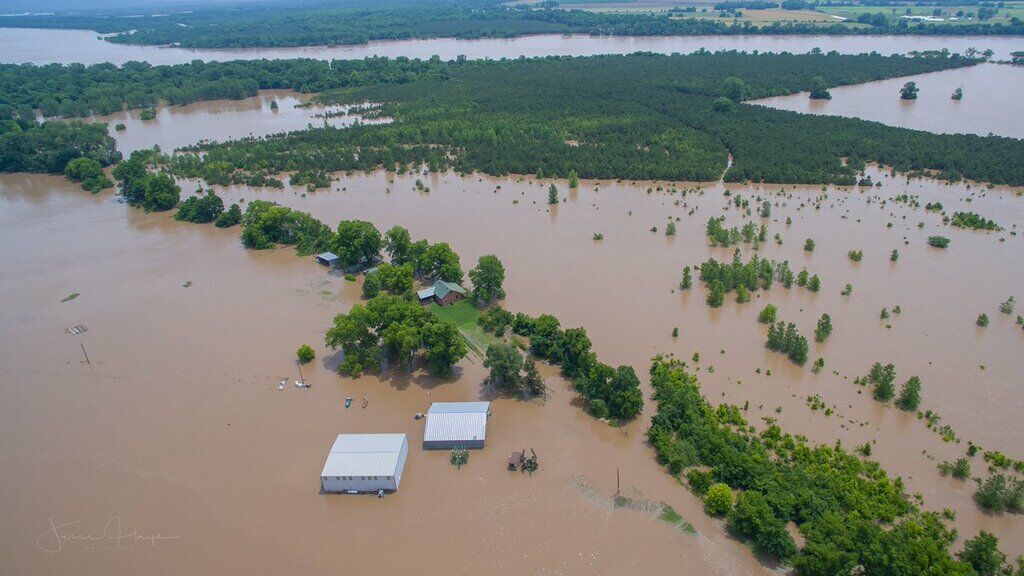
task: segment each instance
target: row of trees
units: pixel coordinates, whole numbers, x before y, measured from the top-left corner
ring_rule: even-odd
[[[778,281],[788,289],[795,283],[801,287],[805,287],[815,292],[820,291],[821,281],[817,275],[811,276],[805,268],[795,276],[786,261],[780,263],[760,258],[755,253],[748,262],[743,263],[738,247],[734,252],[732,263],[726,264],[711,258],[701,264],[699,279],[708,286],[707,303],[713,307],[720,307],[724,301],[724,295],[736,290],[738,302],[747,302],[750,298],[750,293],[762,289],[770,289],[774,281]],[[685,268],[680,287],[684,289],[689,287],[690,279],[689,270]]]
[[[771,350],[784,353],[795,363],[802,365],[806,363],[808,357],[809,345],[806,337],[799,334],[794,323],[787,323],[781,320],[776,323],[769,324],[766,345]]]
[[[481,323],[485,328],[497,334],[503,334],[509,327],[514,334],[530,339],[529,351],[535,356],[561,366],[563,375],[572,380],[575,388],[588,402],[588,410],[594,417],[627,420],[634,418],[643,410],[643,397],[639,381],[634,369],[628,366],[611,367],[600,362],[592,349],[592,344],[584,328],[572,328],[563,330],[558,319],[552,315],[544,314],[535,318],[522,313],[513,315],[495,306],[482,316]],[[488,351],[489,365],[498,362],[499,371],[491,374],[497,383],[504,382],[510,373],[505,368],[515,363],[507,349],[493,351],[497,356],[492,359],[492,351]]]
[[[902,481],[890,479],[877,463],[859,459],[838,446],[808,445],[804,439],[787,434],[772,420],[759,434],[742,418],[739,407],[727,405],[711,406],[701,393],[700,384],[681,361],[658,357],[652,362],[651,373],[657,410],[647,434],[661,461],[673,474],[697,465],[710,471],[710,478],[701,481],[706,486],[713,481],[730,489],[728,498],[716,497],[715,510],[727,516],[727,527],[739,537],[750,539],[759,550],[794,567],[798,576],[834,576],[838,574],[933,574],[955,575],[995,574],[979,568],[994,555],[991,534],[968,541],[958,558],[948,551],[956,536],[936,514],[921,512],[903,493]],[[800,550],[785,528],[790,521],[796,524],[805,543]],[[691,474],[692,480],[701,480],[706,473]]]
[[[894,364],[883,365],[877,361],[871,368],[865,380],[873,384],[873,397],[880,402],[887,402],[897,398],[895,403],[901,410],[912,411],[919,407],[921,400],[921,382],[919,376],[912,376],[902,386],[897,397],[895,381],[897,375]]]
[[[506,343],[488,345],[484,362],[484,368],[490,368],[489,381],[503,391],[510,394],[520,396],[539,396],[545,393],[546,387],[533,358],[528,355],[524,357],[515,345]]]

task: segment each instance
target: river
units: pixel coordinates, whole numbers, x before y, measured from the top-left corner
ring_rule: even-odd
[[[127,61],[145,61],[155,64],[179,64],[196,60],[278,59],[285,58],[356,59],[373,56],[428,58],[435,55],[447,60],[463,55],[469,58],[513,58],[521,56],[620,54],[642,51],[661,53],[688,53],[701,49],[804,53],[816,48],[844,53],[878,52],[888,54],[947,49],[962,54],[967,48],[992,49],[996,58],[1007,59],[1011,52],[1024,49],[1024,40],[1015,37],[879,36],[805,36],[759,35],[640,37],[608,37],[544,35],[504,39],[463,40],[446,38],[436,39],[374,42],[356,46],[238,49],[191,49],[115,44],[102,40],[95,32],[78,30],[34,29],[0,29],[0,62],[37,64],[78,62],[88,64],[107,62],[122,64]]]

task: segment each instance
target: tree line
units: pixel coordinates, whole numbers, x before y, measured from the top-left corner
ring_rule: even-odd
[[[554,3],[540,3],[527,6],[506,6],[497,0],[423,1],[392,0],[380,3],[361,1],[347,2],[345,7],[317,2],[285,8],[274,5],[214,5],[157,17],[132,13],[27,15],[6,19],[5,25],[38,28],[90,29],[110,35],[103,37],[108,42],[147,45],[176,45],[191,48],[226,48],[364,44],[371,41],[445,37],[466,38],[501,38],[535,34],[578,34],[634,36],[733,34],[784,34],[845,35],[863,34],[978,35],[1018,35],[1024,33],[1024,25],[1015,20],[1007,24],[983,22],[940,24],[887,17],[880,12],[845,22],[826,23],[773,21],[762,25],[689,16],[685,10],[651,14],[608,13],[566,9]],[[743,7],[777,5],[765,2],[728,2],[716,4],[714,9],[733,12]],[[811,5],[797,0],[786,0],[783,9],[802,9]],[[988,14],[986,7],[978,15]]]

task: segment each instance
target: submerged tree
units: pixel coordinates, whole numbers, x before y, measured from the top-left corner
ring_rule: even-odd
[[[914,81],[907,81],[904,85],[900,90],[900,98],[904,100],[916,100],[919,92],[919,89]]]
[[[918,376],[914,376],[904,383],[899,394],[896,401],[896,405],[901,409],[907,411],[916,410],[920,403],[921,399],[921,382]]]
[[[828,89],[828,86],[823,76],[816,76],[812,79],[812,83],[810,93],[810,99],[815,100],[831,100],[831,95]]]
[[[557,188],[553,182],[549,187],[548,196],[548,205],[554,205],[559,203],[558,192]]]
[[[831,318],[828,314],[822,314],[817,323],[817,326],[815,332],[815,340],[820,343],[825,341],[833,332],[833,328]]]
[[[521,390],[521,381],[520,372],[523,363],[522,358],[517,348],[511,344],[500,343],[488,346],[483,366],[490,369],[489,381],[504,391],[518,394]]]
[[[484,255],[479,258],[477,266],[469,271],[469,276],[474,286],[474,296],[478,302],[483,303],[504,298],[503,282],[505,277],[505,270],[500,260],[494,255]]]

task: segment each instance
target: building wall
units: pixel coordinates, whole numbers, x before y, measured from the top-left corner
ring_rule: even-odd
[[[463,447],[469,449],[480,449],[484,448],[484,440],[452,441],[448,440],[438,441],[428,441],[424,440],[423,445],[423,450],[431,450],[452,449],[456,447]]]
[[[348,477],[321,476],[321,481],[324,492],[346,492],[351,490],[355,490],[359,492],[378,492],[379,490],[392,491],[397,490],[398,481],[396,477],[386,476],[377,476],[376,479],[364,479],[360,476]]]
[[[407,457],[408,451],[408,439],[406,437],[401,450],[399,460],[394,479],[395,490],[397,490],[400,483]]]
[[[447,306],[464,299],[463,295],[453,291],[451,291],[442,299],[438,299],[438,303],[442,306]]]

